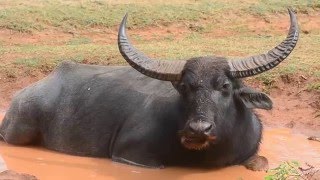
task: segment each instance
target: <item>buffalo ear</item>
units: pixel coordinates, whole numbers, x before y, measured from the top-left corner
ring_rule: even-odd
[[[237,89],[235,96],[239,99],[244,103],[246,107],[251,109],[256,108],[269,110],[272,109],[272,105],[273,105],[272,101],[265,93],[259,92],[253,89],[247,87],[243,87],[238,90]]]

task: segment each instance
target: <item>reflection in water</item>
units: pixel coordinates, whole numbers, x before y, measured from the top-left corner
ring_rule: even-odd
[[[1,156],[0,157],[0,172],[2,172],[6,170],[7,170],[6,164]]]
[[[67,155],[37,147],[21,147],[9,145],[0,141],[0,153],[6,162],[9,169],[21,172],[35,175],[40,179],[50,180],[84,179],[141,179],[197,179],[241,179],[261,179],[265,176],[265,172],[254,172],[247,170],[241,166],[236,166],[215,170],[194,169],[170,167],[163,169],[148,169],[125,165],[113,162],[107,159],[80,157]],[[305,136],[297,134],[293,134],[287,129],[270,129],[265,131],[263,142],[261,148],[260,154],[268,158],[271,168],[277,166],[280,162],[288,160],[297,160],[302,163],[307,162],[312,165],[320,167],[320,143],[316,142],[308,141]],[[2,118],[0,113],[0,120]]]

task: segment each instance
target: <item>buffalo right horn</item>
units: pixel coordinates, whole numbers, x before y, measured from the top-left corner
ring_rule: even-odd
[[[298,40],[299,35],[299,31],[296,17],[294,13],[291,9],[288,9],[291,23],[290,27],[289,32],[285,40],[277,46],[265,54],[258,55],[245,58],[236,60],[228,60],[228,62],[230,69],[231,76],[236,78],[240,78],[252,76],[266,71],[272,69],[285,59],[292,51],[296,45]]]

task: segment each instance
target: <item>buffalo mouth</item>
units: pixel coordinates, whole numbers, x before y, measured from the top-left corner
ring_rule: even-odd
[[[216,139],[216,137],[214,136],[205,136],[207,135],[198,136],[182,135],[180,140],[182,145],[186,148],[192,150],[201,150],[205,149],[209,147],[210,143],[213,143]]]

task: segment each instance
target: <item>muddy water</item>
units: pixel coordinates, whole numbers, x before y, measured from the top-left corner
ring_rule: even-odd
[[[215,170],[194,169],[180,168],[172,167],[160,170],[156,169],[147,169],[115,163],[107,159],[92,158],[72,156],[63,154],[37,147],[20,147],[9,145],[0,141],[0,153],[7,164],[8,168],[17,171],[35,175],[40,179],[50,180],[89,179],[101,180],[104,179],[154,179],[181,179],[185,180],[190,179],[241,179],[261,179],[265,176],[265,172],[254,172],[247,170],[241,166],[236,166]],[[301,162],[307,162],[315,166],[320,167],[320,143],[306,140],[305,136],[298,134],[292,134],[289,129],[266,129],[264,133],[264,139],[261,147],[260,154],[265,156],[269,159],[270,167],[276,167],[280,162],[288,160],[297,160]],[[0,113],[0,120],[2,118]]]

